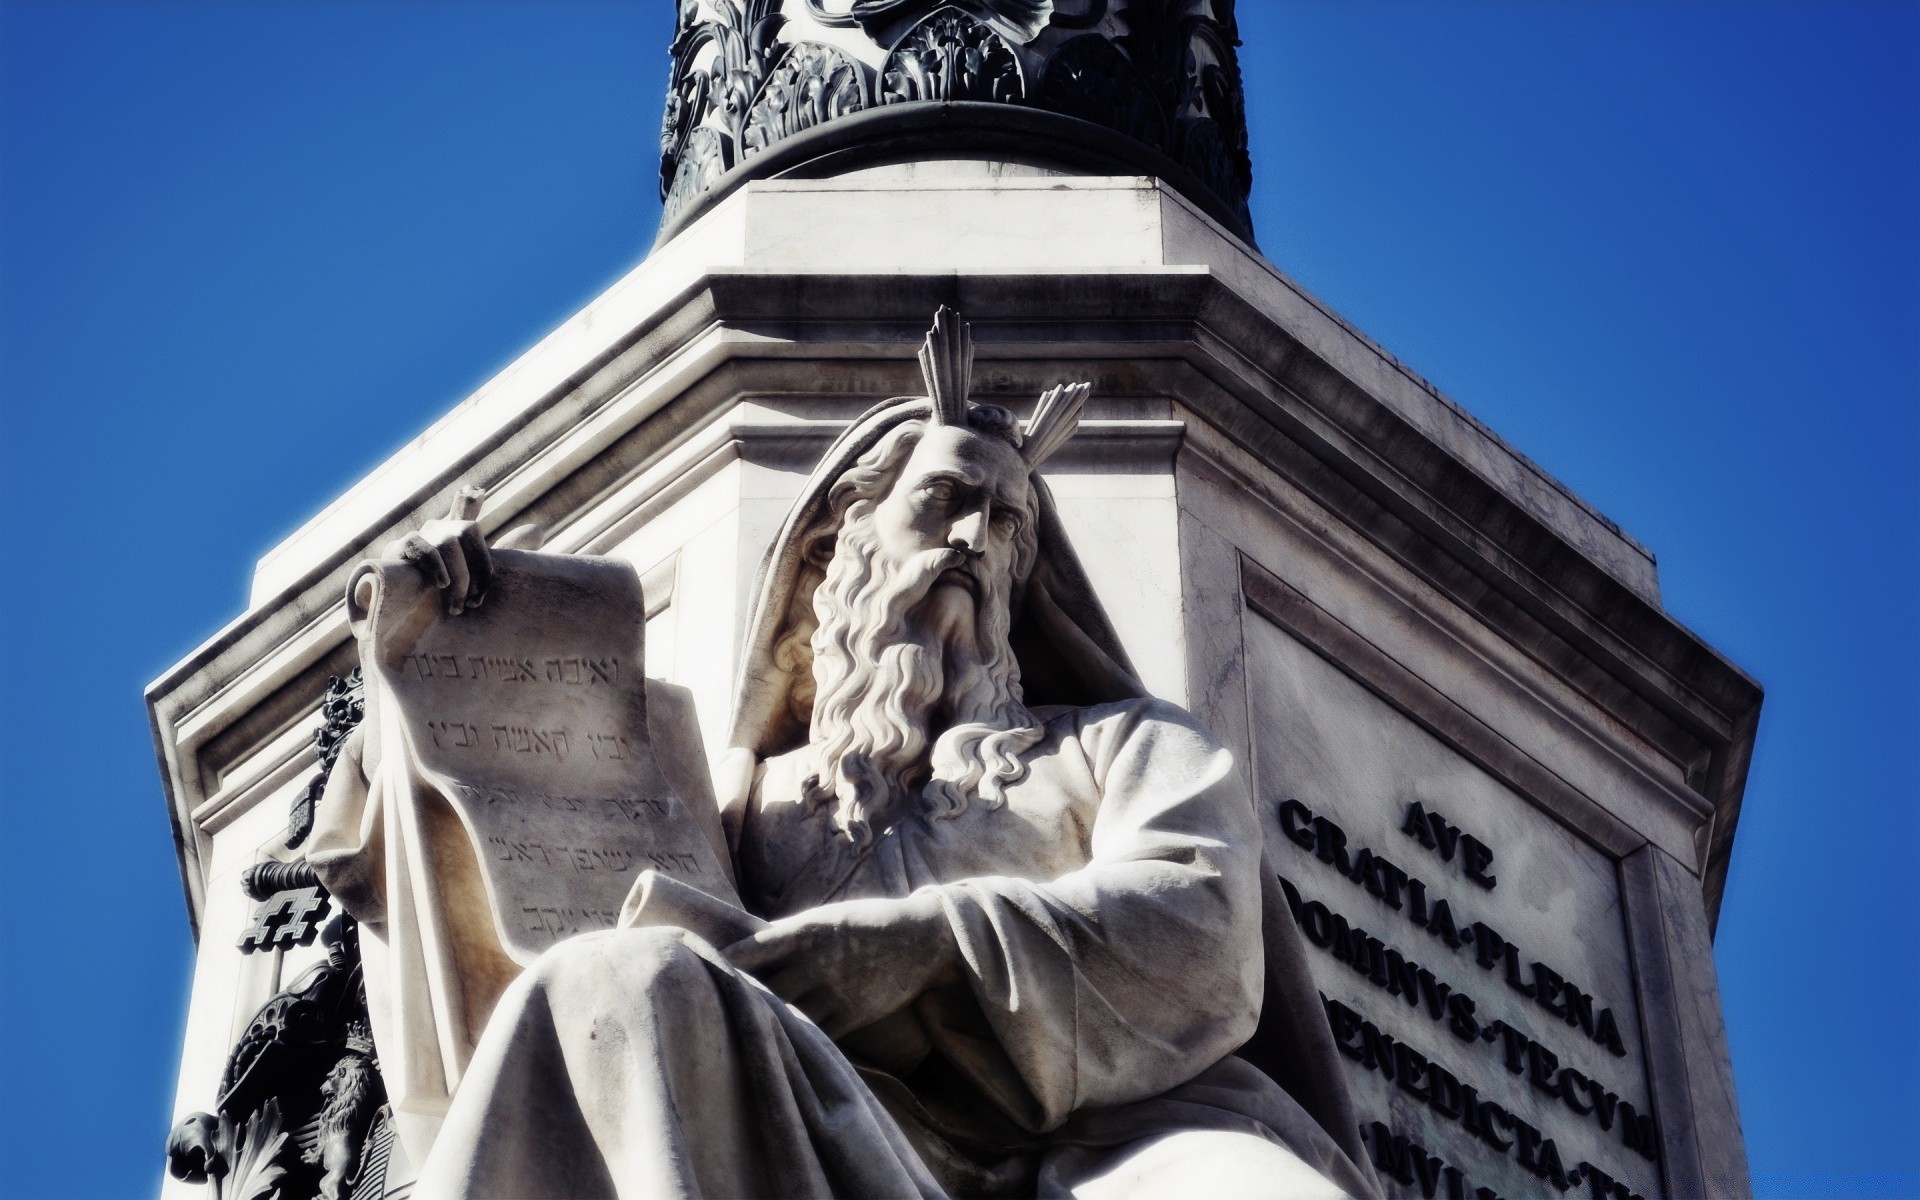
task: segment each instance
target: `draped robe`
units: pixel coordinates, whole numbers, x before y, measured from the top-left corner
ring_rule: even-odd
[[[910,808],[861,852],[799,799],[805,749],[765,760],[737,833],[736,864],[746,904],[771,919],[839,900],[936,893],[963,960],[964,985],[942,988],[838,1044],[698,937],[676,930],[634,929],[579,936],[552,949],[509,988],[493,1015],[418,1183],[417,1197],[716,1196],[1160,1195],[1195,1190],[1242,1196],[1371,1196],[1375,1180],[1280,1085],[1233,1052],[1254,1035],[1263,993],[1261,829],[1231,758],[1184,710],[1148,698],[1042,711],[1047,736],[1023,756],[1028,772],[996,807],[977,799],[957,816],[936,819]]]

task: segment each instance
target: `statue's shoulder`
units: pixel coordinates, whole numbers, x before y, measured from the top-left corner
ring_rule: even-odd
[[[1047,718],[1049,737],[1035,748],[1036,764],[1051,753],[1053,763],[1075,763],[1093,786],[1103,810],[1117,798],[1126,805],[1144,805],[1142,812],[1178,805],[1191,811],[1202,808],[1213,815],[1195,818],[1203,824],[1235,829],[1252,811],[1232,755],[1192,713],[1172,702],[1152,697],[1142,697],[1059,711]],[[1058,778],[1058,766],[1046,772]]]
[[[1084,742],[1111,744],[1127,741],[1137,737],[1174,735],[1187,744],[1198,738],[1199,749],[1209,752],[1220,748],[1218,741],[1196,717],[1181,706],[1157,697],[1141,696],[1083,707],[1053,706],[1036,709],[1035,713],[1054,735],[1076,738]]]

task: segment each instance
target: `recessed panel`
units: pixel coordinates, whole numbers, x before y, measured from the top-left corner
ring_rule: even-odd
[[[1660,1196],[1659,1133],[1652,1113],[1616,863],[1280,627],[1249,610],[1245,622],[1255,781],[1270,854],[1323,996],[1373,1160],[1396,1194],[1455,1197]]]

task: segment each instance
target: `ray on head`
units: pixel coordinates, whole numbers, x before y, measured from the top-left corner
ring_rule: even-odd
[[[943,304],[936,312],[933,325],[927,333],[919,354],[919,358],[933,408],[933,419],[936,424],[963,427],[968,424],[967,413],[973,352],[970,328],[955,310]]]
[[[918,353],[935,425],[962,428],[990,423],[975,419],[968,404],[974,344],[969,324],[951,306],[941,305]],[[1073,436],[1091,389],[1090,382],[1060,383],[1042,393],[1023,438],[1016,424],[1010,422],[1003,432],[1021,454],[1029,472],[1034,471]]]

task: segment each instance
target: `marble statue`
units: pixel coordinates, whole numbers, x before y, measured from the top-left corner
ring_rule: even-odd
[[[654,733],[660,772],[687,803],[717,806],[718,854],[736,892],[682,908],[635,893],[618,928],[563,937],[519,969],[492,964],[478,1038],[465,1052],[413,1193],[418,1197],[733,1196],[1376,1196],[1301,943],[1263,856],[1257,813],[1231,756],[1185,711],[1144,694],[1067,540],[1037,468],[1074,433],[1087,385],[1051,389],[1025,427],[1004,409],[967,400],[972,351],[966,326],[943,308],[921,354],[928,395],[885,402],[856,420],[820,462],[770,551],[750,618],[727,756],[700,797],[698,750]],[[366,794],[382,748],[367,741],[322,799],[311,860],[335,896],[378,938],[393,914]],[[483,612],[497,560],[463,512],[393,547],[384,570],[405,563],[455,611]],[[683,886],[650,870],[641,883],[664,896]],[[387,1073],[395,1024],[373,1028]]]

